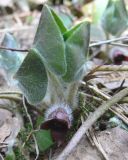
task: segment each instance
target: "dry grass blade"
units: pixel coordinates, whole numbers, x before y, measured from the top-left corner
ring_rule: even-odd
[[[121,119],[124,123],[128,125],[128,119],[123,113],[122,115],[123,111],[122,112],[121,114],[114,106],[111,108],[108,109],[110,110]],[[109,100],[111,97],[110,96],[105,94],[102,92],[97,88],[93,86],[89,86],[89,88],[93,90],[93,92],[95,92],[98,96],[103,98],[105,100]],[[122,110],[121,107],[120,110]],[[95,100],[97,100],[96,98]]]

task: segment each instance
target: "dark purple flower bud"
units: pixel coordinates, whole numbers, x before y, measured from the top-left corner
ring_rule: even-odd
[[[55,104],[46,110],[45,115],[45,120],[43,124],[41,126],[42,129],[51,130],[52,137],[54,141],[58,143],[58,145],[61,145],[63,143],[68,130],[69,130],[72,124],[72,118],[73,120],[72,112],[71,108],[66,104],[62,103],[64,104]]]
[[[128,50],[120,47],[113,47],[110,52],[109,55],[110,59],[112,60],[114,64],[119,65],[121,65],[123,61],[128,61]]]

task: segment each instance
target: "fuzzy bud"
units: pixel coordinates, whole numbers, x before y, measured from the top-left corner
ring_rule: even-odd
[[[58,145],[62,144],[64,142],[65,136],[67,132],[70,128],[72,124],[72,118],[73,120],[72,112],[71,108],[66,104],[62,103],[64,104],[55,104],[48,108],[45,113],[45,120],[43,124],[41,126],[42,129],[47,129],[51,130],[52,137],[54,141],[58,143]]]
[[[114,64],[119,65],[121,65],[123,61],[128,61],[128,50],[124,48],[118,47],[113,47],[110,52],[109,55],[110,59],[112,60]]]

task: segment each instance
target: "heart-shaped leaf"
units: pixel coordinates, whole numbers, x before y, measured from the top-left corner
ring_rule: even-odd
[[[66,71],[66,64],[65,51],[65,47],[63,37],[61,32],[64,30],[64,26],[60,31],[60,25],[59,27],[56,21],[58,21],[58,17],[54,18],[55,17],[55,13],[53,17],[53,15],[50,9],[45,5],[44,5],[41,16],[40,21],[35,38],[34,43],[34,48],[36,48],[39,52],[39,53],[48,69],[58,75],[63,75]],[[60,24],[60,20],[58,23]]]
[[[47,87],[47,85],[48,81],[46,72],[45,67],[40,57],[37,53],[36,50],[32,49],[31,49],[26,57],[18,71],[15,76],[15,77],[18,81],[19,86],[23,92],[28,101],[32,104],[36,104],[40,102],[44,97],[46,93]]]
[[[128,14],[126,9],[125,6],[124,0],[109,0],[108,4],[103,14],[102,19],[102,25],[106,32],[111,33],[113,35],[119,35],[127,28],[128,24]]]
[[[0,67],[4,69],[5,69],[5,70],[7,73],[8,74],[11,76],[15,73],[16,73],[17,70],[21,64],[24,58],[24,55],[22,53],[14,51],[6,50],[4,50],[0,49]],[[2,43],[1,45],[5,47],[11,48],[15,48],[18,49],[19,47],[19,45],[15,39],[11,34],[6,33]]]
[[[67,67],[67,71],[63,78],[65,81],[69,82],[79,80],[82,78],[83,70],[83,65],[86,63],[87,59],[88,48],[89,44],[90,26],[88,22],[83,22],[82,24],[75,29],[67,40],[66,43],[66,51]]]
[[[53,145],[53,142],[50,131],[48,130],[40,130],[36,132],[35,131],[36,140],[37,138],[37,143],[39,147],[40,151],[42,151],[42,152],[46,150],[51,146]]]

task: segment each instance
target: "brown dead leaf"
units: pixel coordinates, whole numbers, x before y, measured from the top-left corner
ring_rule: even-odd
[[[111,129],[106,132],[107,131],[104,131],[98,134],[98,139],[108,156],[110,160],[128,160],[128,132],[118,127]]]
[[[10,135],[11,131],[11,127],[12,117],[11,112],[8,111],[3,109],[0,109],[0,143],[4,142],[4,141],[6,138],[7,137]]]
[[[7,144],[7,145],[11,145],[11,146],[13,145],[18,134],[22,126],[23,125],[22,120],[20,117],[20,115],[17,115],[17,117],[13,117],[11,112],[8,112],[10,111],[4,109],[0,109],[0,143],[4,143],[3,142]]]

